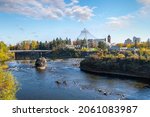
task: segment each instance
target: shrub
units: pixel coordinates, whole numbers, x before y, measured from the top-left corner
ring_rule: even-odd
[[[125,55],[123,54],[118,54],[118,56],[116,57],[121,58],[125,58]]]
[[[125,54],[126,57],[130,57],[134,55],[133,54],[131,51],[126,51]]]
[[[0,69],[0,100],[11,100],[16,99],[17,84],[15,79],[12,75],[11,73],[3,71],[4,70]]]

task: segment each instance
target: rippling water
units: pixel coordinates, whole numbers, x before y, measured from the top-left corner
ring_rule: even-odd
[[[150,99],[150,85],[136,81],[130,80],[124,80],[117,78],[106,77],[85,73],[81,71],[80,70],[78,65],[81,60],[79,59],[68,59],[66,60],[49,61],[48,64],[48,68],[44,71],[38,71],[33,67],[34,63],[31,62],[33,61],[18,61],[10,62],[9,65],[9,69],[13,74],[16,78],[19,83],[20,87],[19,91],[17,93],[17,99],[22,100],[61,100],[71,100],[69,99],[78,100],[98,100],[107,99],[111,100],[126,99],[130,100],[131,99],[135,99],[133,100],[139,99],[141,100]]]

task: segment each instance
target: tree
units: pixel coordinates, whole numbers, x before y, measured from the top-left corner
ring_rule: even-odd
[[[31,40],[27,41],[22,41],[22,42],[15,45],[14,47],[10,46],[10,49],[15,50],[15,49],[18,50],[38,50],[36,49],[43,50],[50,50],[55,49],[53,50],[58,49],[65,48],[67,44],[68,45],[71,45],[71,39],[66,38],[66,39],[63,40],[62,38],[55,38],[57,39],[52,39],[54,40],[49,42],[47,41],[43,42],[39,41],[41,42],[35,41],[29,41]]]
[[[132,44],[126,44],[127,49],[128,48],[131,48],[132,46]]]
[[[150,48],[150,39],[148,39],[147,42],[147,47]]]
[[[52,49],[56,49],[57,43],[56,45],[56,41],[55,38],[52,42]]]
[[[15,50],[15,46],[14,46],[10,44],[9,47],[10,50]]]
[[[38,44],[37,41],[32,41],[31,43],[31,47],[29,47],[33,50],[36,50],[38,48]]]
[[[11,99],[11,100],[16,98],[16,96],[15,95],[17,90],[16,89],[16,83],[14,77],[9,73],[3,70],[4,69],[8,67],[7,65],[4,65],[5,61],[6,61],[10,60],[13,56],[13,54],[9,52],[9,50],[7,46],[4,42],[0,42],[0,100],[7,100]]]
[[[69,39],[68,42],[69,45],[71,45],[71,39]]]
[[[135,41],[134,45],[135,43],[134,47],[137,48],[138,47],[138,43],[136,39]]]
[[[23,48],[21,44],[18,43],[15,47],[16,50],[22,50],[22,48]]]
[[[122,43],[118,43],[117,46],[119,47],[123,47],[125,45]]]
[[[7,46],[4,42],[0,42],[0,65],[6,61],[12,58],[13,56],[13,54],[9,52],[9,50]]]
[[[106,43],[102,41],[98,43],[98,48],[104,51],[108,49],[108,47]]]
[[[21,44],[23,50],[30,50],[30,41],[23,41]]]
[[[125,58],[125,55],[123,54],[118,54],[117,57],[120,58]]]
[[[69,42],[67,37],[66,36],[65,44],[69,45]]]
[[[86,44],[88,44],[86,39],[82,39],[84,40],[81,40],[81,47],[88,47],[88,45]]]
[[[39,45],[39,49],[42,50],[46,49],[45,48],[45,44],[40,41]]]
[[[3,52],[8,52],[8,50],[7,46],[4,42],[0,42],[0,51]]]
[[[3,71],[1,68],[0,71],[0,100],[12,100],[16,99],[17,86],[16,81],[12,74],[8,73],[10,72]]]

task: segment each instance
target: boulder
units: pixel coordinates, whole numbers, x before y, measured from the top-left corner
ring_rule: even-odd
[[[35,67],[39,69],[46,69],[47,65],[47,60],[43,57],[39,58],[38,58],[35,63]]]

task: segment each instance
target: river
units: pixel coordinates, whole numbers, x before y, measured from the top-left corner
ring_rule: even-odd
[[[127,80],[119,78],[104,77],[99,75],[94,75],[82,72],[79,67],[78,65],[81,60],[82,59],[68,59],[64,60],[54,60],[48,61],[48,66],[46,70],[44,71],[39,71],[37,70],[33,67],[34,63],[33,61],[17,61],[9,62],[9,69],[16,78],[19,84],[19,89],[16,95],[17,99],[20,100],[138,100],[136,99],[145,100],[149,100],[150,98],[150,85],[148,84],[133,80]]]

